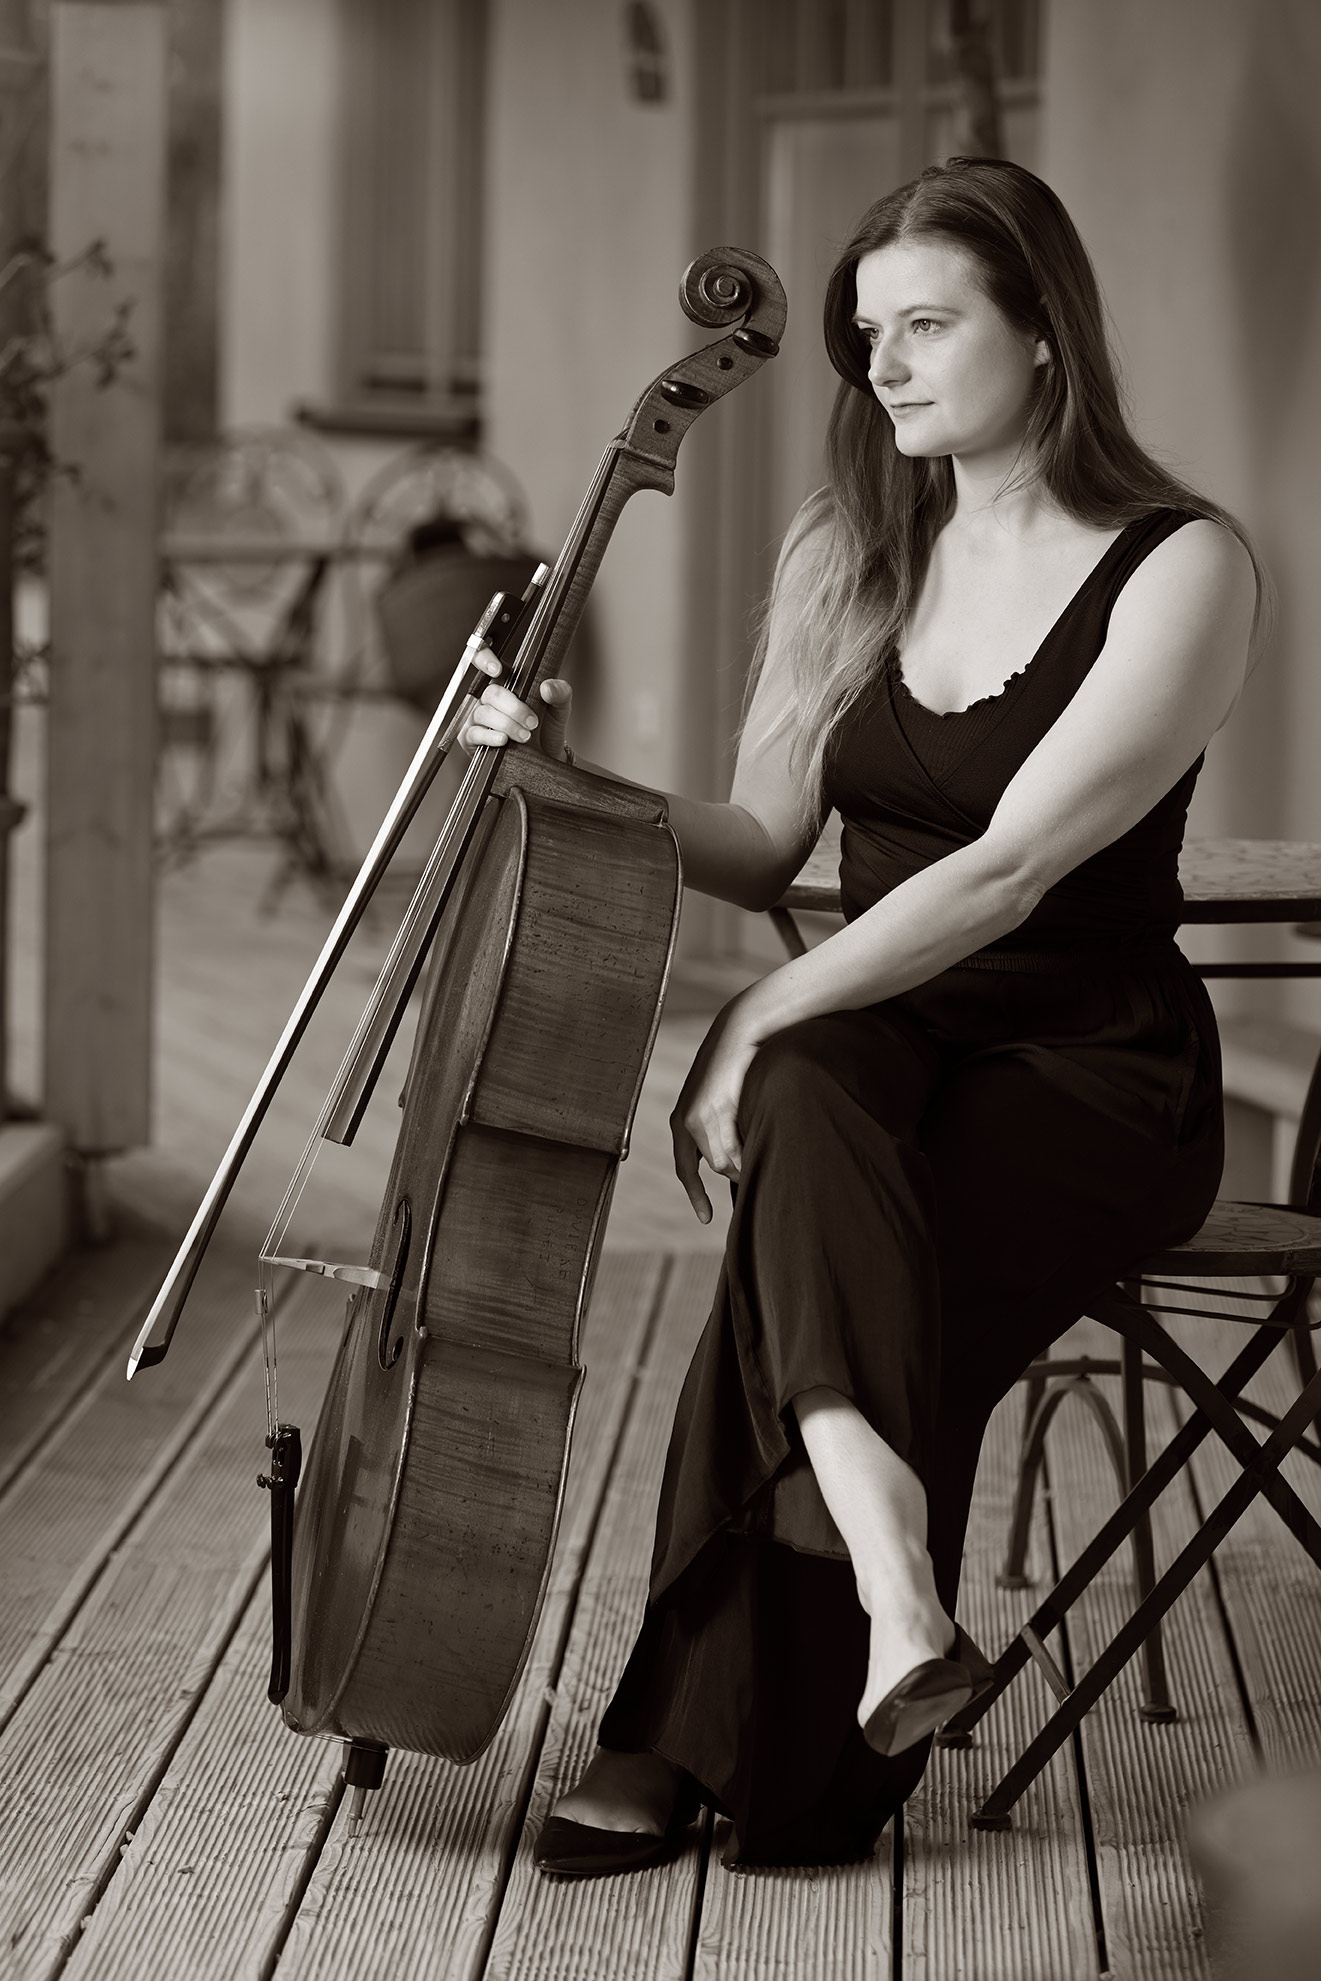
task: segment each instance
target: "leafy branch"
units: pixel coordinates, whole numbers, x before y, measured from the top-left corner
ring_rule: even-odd
[[[0,346],[0,444],[7,444],[14,461],[14,564],[17,569],[40,569],[44,563],[45,541],[44,493],[52,475],[77,476],[76,466],[58,461],[50,447],[49,392],[53,383],[81,366],[90,366],[97,388],[110,387],[136,353],[129,329],[132,300],[115,303],[103,327],[89,339],[72,341],[62,339],[56,328],[51,299],[53,285],[80,270],[98,279],[109,279],[114,271],[103,240],[96,239],[78,255],[61,262],[40,244],[21,247],[0,270],[0,322],[20,322]]]

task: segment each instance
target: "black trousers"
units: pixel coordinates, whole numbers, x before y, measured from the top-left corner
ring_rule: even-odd
[[[743,1163],[716,1301],[681,1394],[662,1487],[648,1611],[601,1733],[604,1746],[657,1751],[687,1769],[734,1822],[742,1862],[829,1862],[863,1856],[922,1775],[930,1743],[888,1760],[866,1748],[855,1717],[866,1673],[868,1630],[845,1551],[807,1463],[791,1405],[805,1390],[826,1386],[849,1398],[927,1486],[930,1547],[942,1601],[952,1613],[974,1475],[987,1419],[1029,1362],[1085,1312],[1089,1294],[1150,1251],[1192,1235],[1215,1197],[1223,1156],[1218,1040],[1206,991],[1172,943],[1139,965],[1108,960],[1007,972],[963,965],[886,1004],[812,1019],[773,1036],[753,1060],[740,1105]]]

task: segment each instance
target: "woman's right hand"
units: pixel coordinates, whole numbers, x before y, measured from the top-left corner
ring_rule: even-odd
[[[503,666],[490,648],[481,648],[475,662],[492,680],[462,723],[456,737],[461,747],[470,752],[481,746],[501,747],[511,743],[527,743],[536,734],[543,754],[559,762],[567,759],[567,733],[572,701],[572,687],[566,679],[552,677],[541,684],[539,695],[542,707],[539,715],[498,681]]]

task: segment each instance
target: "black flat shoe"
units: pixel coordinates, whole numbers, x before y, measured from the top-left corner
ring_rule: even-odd
[[[886,1757],[896,1756],[935,1732],[939,1726],[962,1709],[992,1679],[992,1666],[958,1625],[950,1656],[926,1660],[911,1669],[874,1708],[863,1729],[864,1737],[873,1750]]]
[[[545,1823],[534,1846],[533,1861],[540,1870],[552,1876],[584,1878],[606,1876],[643,1869],[666,1861],[678,1851],[684,1834],[701,1807],[700,1796],[696,1784],[686,1779],[680,1786],[673,1811],[664,1833],[658,1834],[603,1829],[552,1815]]]

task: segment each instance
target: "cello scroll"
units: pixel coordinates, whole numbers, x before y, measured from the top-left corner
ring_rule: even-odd
[[[675,459],[684,434],[701,411],[751,377],[765,361],[777,354],[787,315],[785,293],[771,265],[747,250],[726,247],[710,249],[690,263],[681,280],[679,300],[688,318],[708,328],[738,324],[729,336],[702,348],[668,368],[640,396],[617,443],[621,451],[654,471],[651,477],[638,476],[633,485],[673,492]]]

